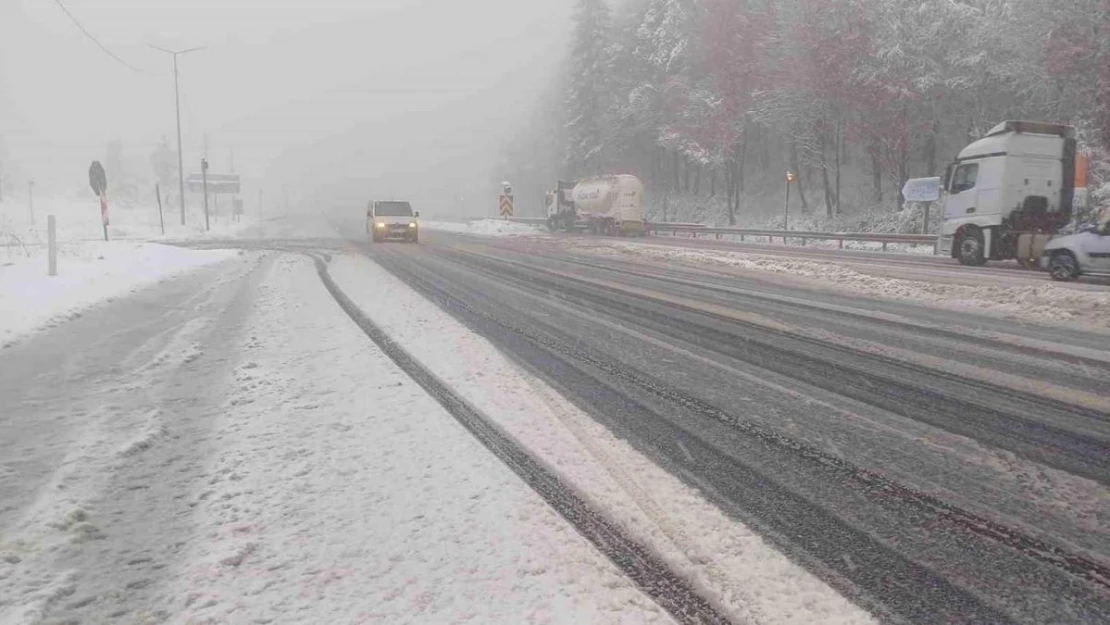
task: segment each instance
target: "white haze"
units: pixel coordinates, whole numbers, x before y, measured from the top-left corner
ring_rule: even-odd
[[[31,178],[46,192],[73,194],[84,186],[88,162],[102,157],[109,141],[122,140],[127,166],[150,180],[149,154],[163,136],[176,147],[171,59],[146,44],[178,49],[204,45],[208,49],[180,57],[186,174],[197,169],[207,137],[208,155],[214,171],[234,169],[244,177],[246,195],[263,188],[272,196],[287,190],[299,206],[318,209],[329,203],[357,204],[376,196],[409,197],[436,213],[492,211],[499,148],[546,91],[565,52],[571,7],[568,0],[62,0],[89,31],[137,72],[116,61],[83,35],[53,0],[0,0],[0,146],[5,189],[19,189]]]

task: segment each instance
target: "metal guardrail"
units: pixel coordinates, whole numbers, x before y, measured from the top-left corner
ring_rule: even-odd
[[[881,243],[885,252],[889,244],[921,245],[936,246],[938,238],[934,235],[855,233],[845,233],[749,229],[739,228],[700,227],[692,228],[684,225],[661,223],[647,225],[648,233],[670,233],[675,236],[681,233],[688,233],[693,239],[703,235],[712,236],[719,240],[725,236],[738,236],[742,242],[750,238],[767,238],[769,243],[781,238],[784,244],[789,244],[790,240],[800,241],[804,247],[808,241],[837,241],[842,250],[846,241]]]
[[[750,238],[766,238],[770,243],[777,239],[782,239],[784,244],[789,244],[790,240],[800,241],[803,247],[810,241],[838,241],[840,250],[844,248],[844,241],[881,243],[885,252],[889,244],[936,246],[938,238],[934,235],[856,233],[842,233],[751,229],[723,227],[708,227],[700,224],[678,223],[647,223],[646,228],[647,232],[653,234],[670,234],[677,237],[680,233],[687,234],[696,239],[701,236],[712,236],[719,241],[725,236],[738,236],[742,242]],[[545,225],[547,220],[540,218],[511,218],[512,222],[536,225]]]

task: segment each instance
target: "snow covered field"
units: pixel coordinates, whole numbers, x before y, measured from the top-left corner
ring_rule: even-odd
[[[836,289],[870,297],[920,302],[955,310],[969,310],[1021,320],[1083,326],[1110,332],[1110,289],[1088,290],[1056,285],[1046,277],[1041,281],[1020,285],[999,284],[975,285],[939,280],[911,280],[874,274],[852,267],[850,263],[826,262],[765,256],[754,253],[688,249],[611,240],[601,244],[589,241],[567,243],[573,250],[601,256],[629,256],[669,263],[681,263],[696,266],[714,266],[799,279],[811,286]]]
[[[0,246],[15,248],[45,246],[47,239],[47,215],[56,216],[59,241],[104,241],[98,202],[91,194],[87,197],[36,197],[34,201],[34,216],[33,220],[25,197],[6,197],[4,203],[0,203]],[[194,202],[187,206],[186,225],[180,225],[180,207],[163,205],[164,235],[156,201],[130,205],[110,203],[110,224],[108,230],[110,240],[142,240],[214,238],[228,237],[257,224],[256,216],[248,214],[239,222],[232,221],[223,213],[217,215],[214,207],[210,214],[209,231],[205,230],[203,209]]]
[[[60,245],[57,276],[47,276],[47,254],[45,249],[36,249],[28,255],[6,257],[0,260],[0,345],[5,345],[33,331],[52,327],[66,319],[78,316],[91,306],[123,296],[156,282],[207,265],[220,262],[235,255],[235,251],[198,251],[157,244],[131,241],[103,242],[66,242]]]
[[[199,267],[222,261],[236,253],[229,251],[193,251],[152,243],[164,239],[228,238],[253,225],[250,221],[217,223],[212,231],[204,232],[203,221],[195,218],[189,226],[181,227],[176,213],[168,209],[166,235],[162,235],[156,212],[122,209],[111,211],[110,242],[104,242],[98,206],[95,202],[50,198],[37,199],[35,203],[36,218],[32,224],[26,207],[9,198],[0,208],[0,346],[36,330],[48,327],[79,314],[95,304],[125,295],[145,286]],[[58,244],[58,276],[48,277],[46,214],[56,215]]]
[[[871,623],[871,617],[764,542],[755,532],[736,522],[562,398],[554,390],[518,368],[492,346],[368,259],[344,255],[334,260],[329,272],[348,296],[430,370],[498,424],[526,448],[637,539],[650,546],[674,568],[687,573],[702,590],[742,623]]]

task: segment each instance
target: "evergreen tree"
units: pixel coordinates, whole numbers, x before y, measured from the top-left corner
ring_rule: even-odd
[[[609,91],[611,62],[610,11],[604,0],[579,0],[575,16],[575,28],[572,54],[570,62],[570,85],[566,105],[566,126],[567,142],[564,167],[572,177],[603,173],[605,165],[605,152],[611,100]]]

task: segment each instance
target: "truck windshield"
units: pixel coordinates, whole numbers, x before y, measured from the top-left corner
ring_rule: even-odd
[[[959,165],[952,177],[950,192],[958,193],[972,189],[976,186],[979,166],[977,163]]]
[[[375,212],[375,216],[382,217],[409,217],[413,216],[413,211],[409,202],[381,202],[376,205]]]

